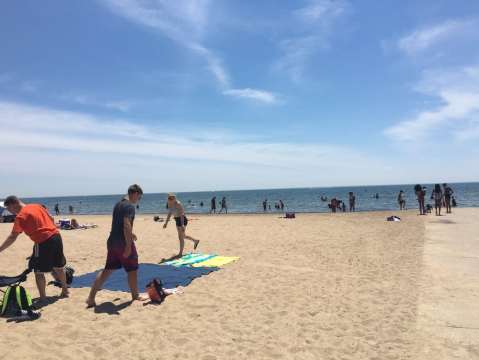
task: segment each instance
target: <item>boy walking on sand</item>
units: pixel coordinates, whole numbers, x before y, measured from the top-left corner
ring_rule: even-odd
[[[66,261],[63,251],[63,245],[61,236],[52,219],[47,210],[42,206],[38,204],[25,204],[15,196],[10,196],[3,202],[8,211],[16,215],[15,222],[11,233],[0,247],[0,253],[15,242],[18,236],[23,232],[30,237],[35,244],[33,254],[31,258],[30,265],[35,272],[36,283],[40,297],[40,301],[46,301],[46,286],[45,273],[49,273],[53,270],[57,276],[62,288],[61,297],[68,297],[69,294],[64,269]]]
[[[143,192],[139,185],[135,184],[128,187],[128,195],[116,204],[113,211],[113,215],[111,231],[110,235],[107,241],[107,246],[108,252],[105,267],[97,276],[86,302],[88,307],[92,307],[96,306],[95,299],[97,293],[113,271],[123,267],[128,275],[128,282],[133,300],[144,301],[148,299],[139,295],[137,280],[138,257],[135,245],[136,236],[133,232],[133,224],[135,216],[135,204],[141,199]]]

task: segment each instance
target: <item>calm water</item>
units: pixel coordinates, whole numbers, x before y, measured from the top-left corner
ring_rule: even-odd
[[[352,187],[319,188],[284,189],[205,192],[193,192],[177,193],[178,198],[185,206],[187,213],[205,213],[209,211],[211,197],[216,196],[218,210],[221,197],[226,196],[229,213],[250,213],[263,212],[262,201],[267,198],[273,212],[275,212],[274,203],[281,199],[285,204],[285,210],[297,212],[329,212],[328,203],[320,200],[320,196],[325,196],[329,199],[335,197],[344,201],[348,204],[348,192],[353,191],[356,196],[356,205],[357,211],[394,210],[398,208],[396,199],[400,189],[405,191],[407,208],[416,208],[417,204],[412,185],[394,185],[392,186],[374,186]],[[55,204],[59,202],[61,213],[67,213],[68,206],[73,205],[75,214],[110,214],[115,203],[120,199],[122,195],[106,195],[102,196],[84,196],[37,198],[23,199],[27,202],[41,203],[47,206],[52,212]],[[479,207],[479,183],[458,183],[451,184],[458,207]],[[145,194],[140,203],[139,213],[166,213],[166,194],[162,193],[155,194]],[[432,188],[432,184],[426,184],[428,200]],[[378,199],[374,197],[376,193],[380,195]],[[200,208],[200,202],[204,202],[204,206]]]

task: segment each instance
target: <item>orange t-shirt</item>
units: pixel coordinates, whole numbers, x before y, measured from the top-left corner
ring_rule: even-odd
[[[16,216],[16,217],[12,232],[15,233],[21,233],[23,232],[30,237],[32,241],[39,244],[44,242],[59,232],[49,215],[46,209],[37,204],[30,204],[24,206],[20,212]]]

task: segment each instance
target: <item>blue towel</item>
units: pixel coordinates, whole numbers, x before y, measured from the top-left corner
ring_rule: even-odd
[[[180,267],[169,265],[163,265],[143,263],[139,265],[138,278],[138,285],[141,292],[145,288],[146,284],[154,278],[158,277],[162,280],[164,288],[174,288],[178,286],[186,286],[190,284],[192,280],[215,271],[219,270],[219,268],[198,267]],[[127,280],[127,276],[124,270],[117,270],[111,274],[107,281],[103,284],[103,289],[128,292],[130,291]],[[92,286],[97,274],[100,270],[77,276],[75,276],[71,287],[74,288],[91,287]]]

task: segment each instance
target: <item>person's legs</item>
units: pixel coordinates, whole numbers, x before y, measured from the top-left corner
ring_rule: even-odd
[[[45,300],[46,298],[46,284],[45,275],[42,273],[35,273],[35,277],[37,288],[39,292],[40,298],[40,300]]]
[[[108,278],[114,270],[112,269],[103,269],[97,276],[94,283],[91,288],[87,301],[87,302],[88,307],[91,307],[96,306],[95,302],[95,298],[97,293],[101,288],[103,284]]]
[[[61,284],[62,288],[61,296],[63,297],[67,297],[69,296],[69,292],[67,284],[65,271],[64,268],[54,268],[53,270],[56,275],[56,277]]]
[[[180,245],[180,250],[178,256],[182,256],[183,255],[184,245],[184,241],[185,233],[182,227],[177,227],[178,236]]]

